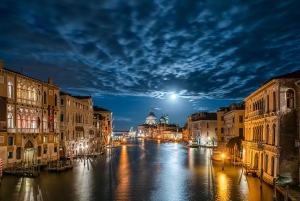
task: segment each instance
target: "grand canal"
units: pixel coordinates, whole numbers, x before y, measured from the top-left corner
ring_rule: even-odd
[[[20,200],[67,201],[117,200],[174,201],[202,201],[212,200],[225,201],[229,200],[236,201],[264,201],[273,200],[273,192],[272,187],[264,183],[261,190],[259,179],[252,176],[245,176],[242,172],[241,167],[231,166],[229,162],[226,162],[223,171],[221,162],[210,161],[211,149],[201,148],[189,148],[177,143],[160,143],[159,141],[143,139],[132,139],[118,148],[107,149],[107,154],[85,160],[79,159],[74,161],[74,168],[63,172],[49,172],[45,170],[41,172],[40,176],[35,178],[4,175],[0,189],[0,201]],[[276,200],[283,200],[283,197],[277,193]]]

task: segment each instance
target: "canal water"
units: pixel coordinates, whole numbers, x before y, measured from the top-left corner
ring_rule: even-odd
[[[162,143],[156,140],[142,139],[130,139],[123,145],[117,148],[112,148],[108,149],[106,154],[84,160],[82,159],[74,160],[74,168],[63,172],[50,172],[43,170],[39,177],[33,178],[8,175],[4,175],[0,189],[0,201],[35,200],[52,201],[83,201],[104,200],[111,201],[115,200],[126,201],[197,201],[248,201],[270,201],[274,199],[272,187],[264,183],[260,190],[260,179],[249,175],[245,176],[242,171],[241,167],[231,166],[229,161],[224,163],[224,170],[222,170],[222,163],[210,160],[211,149],[201,148],[189,148],[181,144],[175,143]],[[277,193],[276,200],[284,200],[282,196]]]

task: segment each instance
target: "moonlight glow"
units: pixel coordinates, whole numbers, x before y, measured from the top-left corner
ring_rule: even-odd
[[[172,99],[176,99],[176,94],[172,94],[171,97]]]

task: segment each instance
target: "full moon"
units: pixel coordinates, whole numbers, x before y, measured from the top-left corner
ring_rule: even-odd
[[[176,97],[176,94],[172,94],[171,97],[173,99],[177,98]]]

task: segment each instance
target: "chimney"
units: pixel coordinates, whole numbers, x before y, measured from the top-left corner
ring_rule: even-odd
[[[3,69],[3,62],[4,61],[0,60],[0,69]]]
[[[48,78],[48,84],[53,85],[53,81],[52,78]]]

